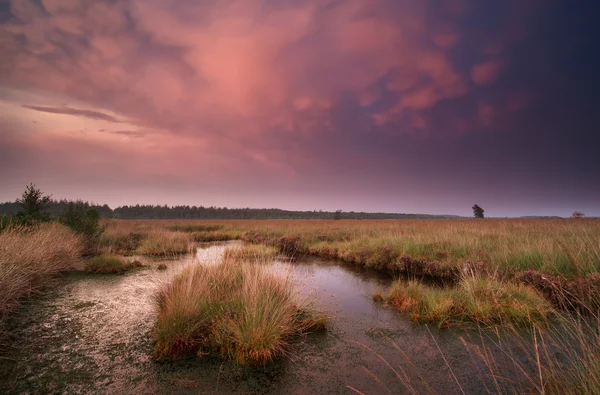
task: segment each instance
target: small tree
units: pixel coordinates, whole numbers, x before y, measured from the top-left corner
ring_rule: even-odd
[[[76,232],[81,233],[91,240],[101,235],[104,229],[99,223],[99,214],[96,209],[81,201],[69,202],[65,210],[60,218],[60,222]]]
[[[20,199],[17,199],[17,203],[22,207],[16,215],[18,220],[23,223],[32,224],[30,223],[49,221],[51,216],[46,211],[51,203],[51,195],[44,195],[42,191],[36,188],[32,183],[27,186]]]
[[[476,204],[471,208],[473,209],[474,217],[477,218],[484,218],[484,211],[481,207]]]
[[[336,220],[341,220],[342,218],[342,210],[340,209],[335,211],[333,219]]]
[[[580,218],[584,218],[585,217],[585,213],[575,210],[572,214],[572,218],[576,219]]]

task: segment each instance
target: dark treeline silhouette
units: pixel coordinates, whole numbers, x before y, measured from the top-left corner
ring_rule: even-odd
[[[345,219],[426,219],[459,218],[458,216],[448,215],[410,214],[378,213],[355,212],[303,211],[293,211],[277,209],[236,208],[232,209],[225,207],[184,206],[148,205],[122,206],[112,209],[106,204],[102,205],[85,202],[81,202],[88,207],[95,208],[102,218],[127,219],[332,219],[336,218]],[[53,215],[61,215],[66,209],[69,201],[63,199],[51,201],[46,212]],[[0,203],[0,215],[15,215],[21,208],[17,202]]]

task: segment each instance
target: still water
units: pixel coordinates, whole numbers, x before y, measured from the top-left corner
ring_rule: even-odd
[[[266,367],[243,367],[215,358],[197,358],[173,362],[157,363],[151,359],[151,332],[156,313],[153,298],[158,287],[189,265],[218,263],[225,247],[235,242],[204,246],[194,255],[166,262],[168,270],[157,271],[158,261],[146,261],[150,266],[120,276],[75,274],[64,275],[44,296],[27,301],[10,327],[10,349],[0,362],[0,393],[116,393],[131,394],[154,393],[210,394],[353,394],[355,389],[365,394],[411,393],[410,386],[418,393],[429,391],[436,393],[486,393],[484,374],[477,371],[483,367],[470,357],[460,338],[465,332],[416,326],[393,309],[371,300],[372,293],[389,285],[390,279],[378,274],[335,262],[309,259],[298,262],[275,261],[270,268],[293,281],[300,298],[309,298],[317,307],[331,316],[327,331],[308,335],[296,340],[290,355]]]

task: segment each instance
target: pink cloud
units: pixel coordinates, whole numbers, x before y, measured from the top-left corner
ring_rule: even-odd
[[[58,108],[65,104],[78,109],[106,111],[136,127],[116,129],[99,141],[88,133],[64,138],[65,130],[48,127],[46,144],[67,155],[49,140],[54,139],[79,152],[87,152],[86,139],[98,144],[107,156],[140,173],[166,173],[192,179],[197,172],[221,174],[232,179],[235,175],[264,174],[293,175],[299,172],[319,171],[330,159],[314,149],[323,136],[344,136],[346,125],[340,125],[340,115],[353,110],[360,119],[356,126],[384,136],[388,129],[397,134],[454,134],[447,128],[436,127],[440,122],[433,113],[442,103],[469,96],[469,77],[479,84],[492,84],[500,71],[500,63],[493,61],[477,65],[471,70],[460,70],[451,53],[467,36],[451,18],[439,24],[437,13],[420,0],[394,1],[349,0],[336,2],[317,0],[278,2],[275,7],[262,0],[235,0],[224,2],[141,0],[118,1],[24,0],[11,2],[13,17],[0,31],[0,43],[5,44],[7,56],[0,58],[0,86],[40,93],[40,102],[19,101],[18,105]],[[456,16],[465,11],[465,1],[445,1],[442,11]],[[86,164],[86,155],[73,154],[73,159]],[[119,159],[121,155],[132,159],[128,162]]]
[[[497,79],[499,75],[502,68],[502,63],[498,61],[489,61],[484,63],[478,64],[472,67],[471,72],[471,77],[474,82],[479,85],[490,85],[494,83]]]

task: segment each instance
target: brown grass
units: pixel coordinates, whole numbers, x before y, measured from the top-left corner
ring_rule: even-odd
[[[297,301],[289,282],[284,279],[266,271],[263,265],[250,264],[229,259],[218,265],[205,267],[199,264],[189,267],[161,290],[157,296],[158,315],[153,334],[155,341],[155,356],[159,359],[171,359],[192,354],[215,353],[241,364],[265,364],[287,353],[290,348],[289,338],[310,330],[324,327],[324,318],[313,315]]]
[[[158,230],[149,232],[147,238],[143,239],[136,251],[139,254],[144,255],[165,257],[166,256],[175,256],[191,252],[192,248],[192,244],[189,234],[185,232],[177,232],[161,230]]]
[[[34,228],[10,228],[0,233],[0,320],[17,306],[21,299],[39,291],[46,285],[53,276],[62,271],[72,268],[84,249],[81,238],[69,229],[61,225],[53,223]]]
[[[102,274],[122,274],[132,269],[144,266],[141,262],[136,260],[132,262],[129,262],[122,257],[114,255],[100,255],[102,256],[97,256],[90,259],[86,262],[84,270],[89,273]]]
[[[250,244],[239,247],[229,247],[224,250],[224,259],[227,260],[247,261],[254,262],[265,262],[273,259],[278,256],[278,251],[274,247],[262,245]]]

